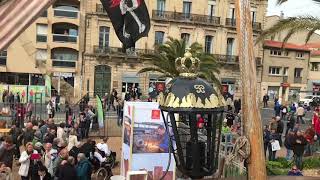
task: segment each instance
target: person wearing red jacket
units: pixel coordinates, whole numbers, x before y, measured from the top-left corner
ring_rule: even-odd
[[[318,112],[314,111],[313,117],[312,119],[312,123],[315,131],[318,137],[319,140],[320,138],[320,120]]]
[[[307,156],[311,156],[312,154],[312,147],[314,143],[315,130],[314,130],[312,126],[309,126],[306,130],[304,134],[304,136],[308,143],[306,147],[306,150],[305,155]]]
[[[26,114],[26,110],[24,106],[22,104],[18,104],[16,108],[17,108],[16,118],[19,125],[19,127],[22,127],[20,128],[24,127],[24,119]]]

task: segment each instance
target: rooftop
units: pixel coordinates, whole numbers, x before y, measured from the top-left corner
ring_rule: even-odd
[[[264,43],[264,47],[268,47],[281,48],[293,50],[302,51],[311,51],[311,50],[303,45],[299,45],[290,43],[285,43],[278,41],[269,40],[265,40]]]

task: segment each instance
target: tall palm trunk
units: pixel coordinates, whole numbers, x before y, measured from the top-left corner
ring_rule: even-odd
[[[242,108],[244,127],[244,133],[248,138],[250,142],[251,148],[251,152],[249,160],[248,169],[248,180],[267,180],[265,161],[262,131],[262,126],[259,107],[258,108],[257,89],[256,65],[253,48],[253,36],[251,19],[250,12],[250,0],[236,0],[237,28],[238,40],[239,54],[241,75],[242,89]]]

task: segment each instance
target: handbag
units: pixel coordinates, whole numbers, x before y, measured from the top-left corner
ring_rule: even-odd
[[[274,140],[276,141],[271,142],[271,147],[272,151],[276,151],[281,150],[280,144],[278,140]]]

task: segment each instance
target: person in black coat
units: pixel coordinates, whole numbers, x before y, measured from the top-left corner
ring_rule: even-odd
[[[59,166],[59,169],[58,180],[76,180],[77,178],[77,173],[75,167],[74,168],[75,161],[74,157],[70,156],[67,161],[63,161],[62,163],[63,164]]]
[[[39,164],[38,167],[39,165],[38,170],[38,174],[41,179],[42,176],[42,180],[52,180],[52,178],[46,167],[43,165],[41,164],[43,163],[37,163]]]
[[[268,148],[268,145],[270,141],[270,132],[269,127],[270,126],[266,125],[265,124],[263,134],[264,148],[265,157],[266,157],[266,153]]]
[[[276,117],[277,124],[277,128],[276,133],[278,133],[280,138],[279,139],[279,143],[281,147],[282,145],[282,134],[284,130],[284,124],[280,117],[278,117],[280,116]]]
[[[293,149],[294,137],[295,135],[293,131],[289,131],[289,132],[286,136],[284,143],[284,147],[285,146],[287,150],[286,159],[289,161],[291,158],[291,154]]]
[[[293,148],[295,164],[297,165],[298,169],[302,170],[303,169],[303,165],[302,158],[304,153],[305,147],[306,146],[308,142],[307,141],[303,135],[304,134],[300,131],[302,130],[298,130],[294,138],[293,143]]]
[[[295,122],[296,120],[294,116],[294,112],[293,112],[289,113],[289,114],[287,118],[288,122],[287,120],[287,127],[285,135],[287,135],[289,131],[289,130],[293,130],[295,125]]]

